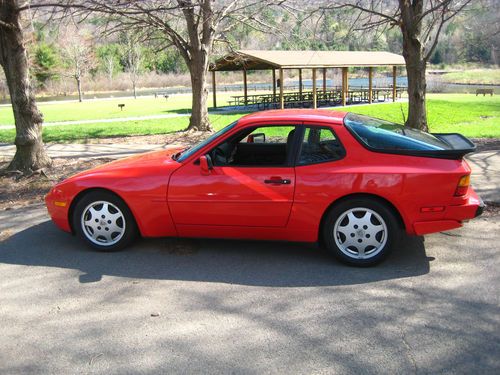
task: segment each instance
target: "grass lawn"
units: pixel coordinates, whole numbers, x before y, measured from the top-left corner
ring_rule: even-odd
[[[446,73],[442,75],[443,80],[447,82],[456,83],[462,83],[485,84],[500,84],[500,69],[472,69],[468,70]]]
[[[463,94],[429,94],[427,103],[428,121],[432,132],[458,132],[470,137],[500,138],[500,96],[486,97]],[[96,138],[132,135],[165,134],[184,129],[188,123],[188,117],[162,119],[59,126],[48,126],[44,128],[43,137],[46,142],[57,142],[82,141],[88,138]],[[131,101],[129,108],[135,108],[134,116],[158,114],[160,110],[169,111],[182,111],[190,101],[188,96],[179,97],[171,101],[169,109],[165,109],[167,102],[163,99],[148,98],[135,100],[129,99],[122,101],[128,105]],[[407,113],[407,103],[391,103],[389,104],[380,104],[352,106],[345,110],[403,123],[403,113]],[[50,108],[54,116],[50,121],[56,121],[57,116],[69,120],[63,115],[82,103],[59,103],[57,104],[43,104],[42,109]],[[219,129],[242,116],[243,112],[235,114],[211,114],[210,118],[215,129]],[[0,142],[12,143],[15,135],[14,129],[0,130]],[[108,116],[113,113],[104,109],[113,101],[105,100],[92,102],[102,110],[101,114]],[[85,113],[84,119],[105,118],[110,117],[99,117],[92,113]],[[88,106],[86,110],[90,112],[94,110],[92,106]],[[6,106],[0,109],[5,117]],[[54,108],[58,108],[61,114],[57,114]],[[79,119],[82,119],[82,111]]]
[[[483,97],[467,94],[427,94],[427,104],[428,122],[431,132],[440,133],[453,132],[460,133],[468,137],[500,138],[500,96],[487,97]],[[402,110],[407,117],[407,103],[390,103],[392,104],[354,106],[349,108],[349,111],[381,118],[398,123],[403,123],[403,117]]]
[[[172,113],[183,113],[190,112],[191,104],[191,94],[179,94],[177,95],[171,95],[167,100],[162,97],[155,98],[149,97],[107,99],[85,100],[82,103],[73,101],[47,103],[41,102],[37,104],[43,114],[45,122],[54,122],[84,120],[109,119],[167,114]],[[14,124],[13,112],[11,106],[0,106],[0,125],[7,125]],[[217,95],[217,103],[221,106],[226,105],[231,95],[240,95],[237,93],[221,93]],[[126,104],[122,112],[119,108],[118,104]],[[209,105],[212,105],[212,97],[210,94],[209,99]]]

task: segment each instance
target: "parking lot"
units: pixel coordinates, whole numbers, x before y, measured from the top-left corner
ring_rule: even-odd
[[[500,215],[488,213],[455,231],[405,239],[386,262],[374,268],[356,269],[339,264],[315,245],[246,241],[150,239],[137,242],[130,250],[117,253],[97,253],[89,250],[73,237],[60,231],[49,221],[43,205],[0,212],[0,229],[11,234],[0,245],[0,373],[92,373],[110,374],[137,373],[402,373],[433,373],[496,374],[500,372],[499,251]],[[484,178],[482,193],[494,199],[498,196],[498,153],[475,162],[484,166],[474,170]]]

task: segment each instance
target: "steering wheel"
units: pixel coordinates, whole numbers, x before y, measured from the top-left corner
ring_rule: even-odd
[[[213,154],[213,158],[215,162],[215,165],[226,165],[227,163],[227,157],[225,153],[221,148],[218,147],[214,149]]]

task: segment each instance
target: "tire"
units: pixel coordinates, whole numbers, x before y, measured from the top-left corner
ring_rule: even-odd
[[[117,196],[107,191],[91,191],[83,196],[77,203],[73,211],[72,220],[73,228],[77,235],[81,238],[92,248],[96,250],[108,252],[121,250],[130,244],[136,237],[138,232],[135,220],[127,205]]]
[[[385,204],[373,199],[365,198],[354,198],[342,202],[332,207],[325,218],[322,230],[322,238],[326,248],[340,261],[351,266],[366,267],[378,264],[388,256],[401,232],[398,222],[393,212]]]

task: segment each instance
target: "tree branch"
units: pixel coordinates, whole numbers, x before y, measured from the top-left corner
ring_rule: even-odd
[[[0,21],[0,27],[5,28],[11,30],[15,30],[16,28],[17,27],[13,24],[5,22],[1,20]]]
[[[347,8],[354,9],[380,17],[384,19],[388,22],[393,22],[391,23],[399,24],[398,13],[397,11],[393,16],[386,14],[358,5],[361,3],[359,2],[356,4],[344,4],[336,5],[328,7],[325,7],[325,9],[338,9]]]

